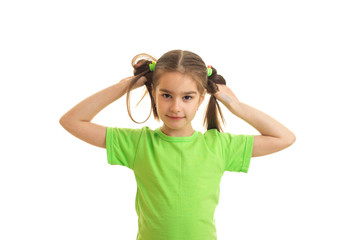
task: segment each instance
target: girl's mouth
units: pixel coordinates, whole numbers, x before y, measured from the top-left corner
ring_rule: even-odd
[[[176,117],[166,116],[173,120],[179,120],[185,118],[183,117]]]

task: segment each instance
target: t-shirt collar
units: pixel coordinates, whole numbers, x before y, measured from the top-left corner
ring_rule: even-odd
[[[198,135],[198,131],[194,130],[196,131],[190,136],[184,137],[177,137],[169,136],[162,132],[160,128],[160,127],[156,129],[155,128],[155,133],[156,133],[164,140],[172,142],[187,142],[192,141],[196,139]]]

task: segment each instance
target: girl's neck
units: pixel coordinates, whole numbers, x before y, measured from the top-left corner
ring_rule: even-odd
[[[170,129],[163,125],[160,129],[162,132],[168,136],[175,137],[189,137],[193,135],[195,131],[192,127],[186,130],[183,129],[179,130],[174,130]]]

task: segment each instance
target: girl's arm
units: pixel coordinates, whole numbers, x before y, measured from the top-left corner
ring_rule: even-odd
[[[133,77],[129,77],[122,80],[118,83],[111,86],[96,93],[80,102],[61,117],[59,122],[67,131],[76,137],[88,143],[99,147],[106,148],[106,128],[107,127],[90,122],[100,111],[113,102],[123,96],[126,92],[130,81]],[[143,84],[145,80],[146,80],[144,76],[143,79],[139,79],[136,84],[132,89],[139,87]]]
[[[219,90],[214,96],[220,101],[235,115],[247,122],[261,133],[261,135],[255,135],[254,139],[252,157],[256,157],[265,155],[273,153],[284,149],[288,147],[294,143],[296,139],[295,134],[293,133],[283,125],[270,116],[244,103],[240,102],[230,88],[225,85],[217,84]]]

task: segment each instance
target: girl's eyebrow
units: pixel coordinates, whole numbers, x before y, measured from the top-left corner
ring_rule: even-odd
[[[197,94],[197,92],[195,91],[188,91],[186,92],[182,92],[182,94]],[[165,89],[159,89],[160,91],[168,93],[174,93],[172,91]]]

